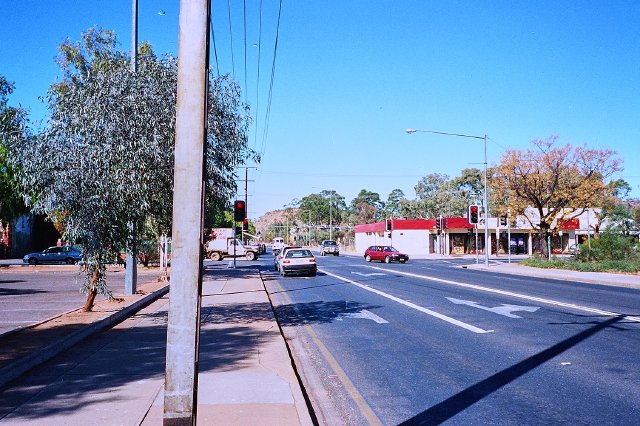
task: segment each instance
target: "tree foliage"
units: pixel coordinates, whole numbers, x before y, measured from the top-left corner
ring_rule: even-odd
[[[527,207],[533,207],[536,212],[535,217],[527,216],[531,226],[540,230],[540,237],[544,237],[561,220],[575,216],[588,208],[596,206],[604,199],[611,196],[613,188],[607,181],[615,173],[621,170],[621,160],[615,157],[616,153],[610,150],[597,150],[568,145],[557,147],[558,137],[551,137],[545,140],[532,140],[533,148],[523,151],[509,150],[504,153],[500,163],[492,172],[490,185],[493,203],[501,209],[498,213],[504,214],[508,205],[514,213],[524,215]]]
[[[44,131],[27,143],[14,145],[21,168],[21,180],[34,198],[34,209],[62,219],[67,239],[82,242],[86,260],[87,276],[83,290],[89,293],[85,309],[90,310],[96,293],[111,295],[104,278],[105,265],[113,256],[113,251],[126,247],[135,247],[136,241],[133,229],[152,222],[158,233],[169,233],[171,225],[177,82],[177,60],[171,56],[157,58],[147,44],[140,50],[138,72],[132,72],[127,55],[116,50],[116,36],[110,31],[90,29],[79,43],[64,42],[60,47],[59,63],[63,72],[62,80],[52,85],[47,95],[50,118]],[[247,147],[246,131],[248,127],[247,108],[241,103],[239,89],[227,76],[212,80],[209,89],[208,130],[206,148],[206,199],[209,206],[224,206],[235,191],[235,167],[254,155]]]
[[[21,214],[27,212],[26,207],[18,189],[18,183],[15,177],[14,169],[10,163],[10,159],[9,144],[24,140],[27,136],[27,122],[26,112],[22,109],[9,106],[8,97],[13,91],[14,87],[13,83],[7,81],[5,77],[0,75],[0,221],[7,222]]]
[[[381,201],[379,194],[365,189],[362,189],[356,197],[352,200],[350,208],[351,214],[350,221],[354,223],[359,223],[363,224],[376,222],[385,219],[384,210],[384,202]]]
[[[480,202],[483,188],[482,173],[479,169],[472,168],[462,170],[461,175],[452,179],[447,174],[434,173],[424,176],[415,187],[417,199],[413,200],[402,199],[399,204],[400,216],[410,218],[433,218],[441,215],[449,217],[465,216],[469,204]]]
[[[401,203],[405,198],[404,192],[400,189],[393,189],[389,194],[386,202],[384,208],[385,212],[385,216],[392,217],[399,217],[401,210]]]
[[[323,190],[317,194],[311,194],[294,203],[297,207],[297,218],[302,223],[310,223],[313,225],[328,225],[330,222],[334,224],[342,223],[346,216],[347,208],[344,197],[333,190]]]

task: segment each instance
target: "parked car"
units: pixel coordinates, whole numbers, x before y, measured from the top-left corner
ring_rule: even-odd
[[[323,240],[321,244],[320,251],[320,255],[322,256],[326,256],[327,254],[331,254],[335,256],[339,256],[339,247],[335,240]]]
[[[283,249],[278,266],[281,275],[285,277],[289,274],[297,274],[313,276],[317,276],[317,266],[315,258],[309,249],[296,248]]]
[[[576,255],[580,253],[580,245],[576,243],[573,244],[568,247],[568,253],[571,255]]]
[[[82,254],[77,250],[69,246],[54,246],[46,249],[41,252],[36,252],[28,254],[23,257],[23,262],[32,265],[51,263],[58,263],[75,264],[82,260]]]
[[[393,261],[398,261],[401,263],[406,263],[409,259],[408,255],[400,252],[392,246],[371,246],[364,252],[364,257],[367,262],[370,262],[374,260],[379,261],[384,261],[385,263],[389,263]]]
[[[280,261],[284,255],[287,249],[299,249],[303,247],[297,246],[285,246],[280,250],[279,250],[277,254],[274,255],[274,270],[276,271],[280,271],[280,266],[279,268]]]

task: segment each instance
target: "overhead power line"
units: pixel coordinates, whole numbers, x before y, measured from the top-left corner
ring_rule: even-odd
[[[232,30],[231,11],[230,0],[227,0],[228,6],[228,19],[230,39],[231,52],[232,72],[232,77],[235,81],[235,66],[234,62],[233,43],[233,34]]]
[[[263,7],[262,9],[263,0],[260,0],[259,13],[259,24],[258,47],[257,75],[256,91],[255,124],[254,143],[257,148],[258,142],[258,128],[259,106],[259,95],[260,75],[261,55],[262,33],[262,17]]]
[[[263,156],[265,152],[266,148],[266,142],[268,131],[270,114],[272,98],[274,78],[275,74],[275,69],[279,36],[279,29],[281,17],[282,5],[282,0],[280,0],[279,3],[278,15],[275,40],[273,57],[271,73],[270,83],[268,95],[267,108],[265,116],[265,121],[263,134],[263,138],[261,150],[261,156]]]

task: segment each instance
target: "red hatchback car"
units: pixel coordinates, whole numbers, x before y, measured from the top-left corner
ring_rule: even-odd
[[[385,263],[389,263],[393,261],[398,261],[401,263],[406,263],[409,259],[408,255],[400,252],[392,246],[370,246],[365,252],[364,257],[367,262],[370,262],[374,260],[379,261],[384,261]]]

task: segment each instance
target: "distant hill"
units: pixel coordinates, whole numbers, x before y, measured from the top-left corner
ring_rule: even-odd
[[[261,232],[262,234],[266,234],[271,225],[278,223],[286,223],[287,219],[287,211],[283,209],[271,211],[266,213],[254,222],[255,227],[257,232]],[[289,217],[297,215],[297,209],[293,208],[295,209],[291,209],[291,213],[289,213]]]

